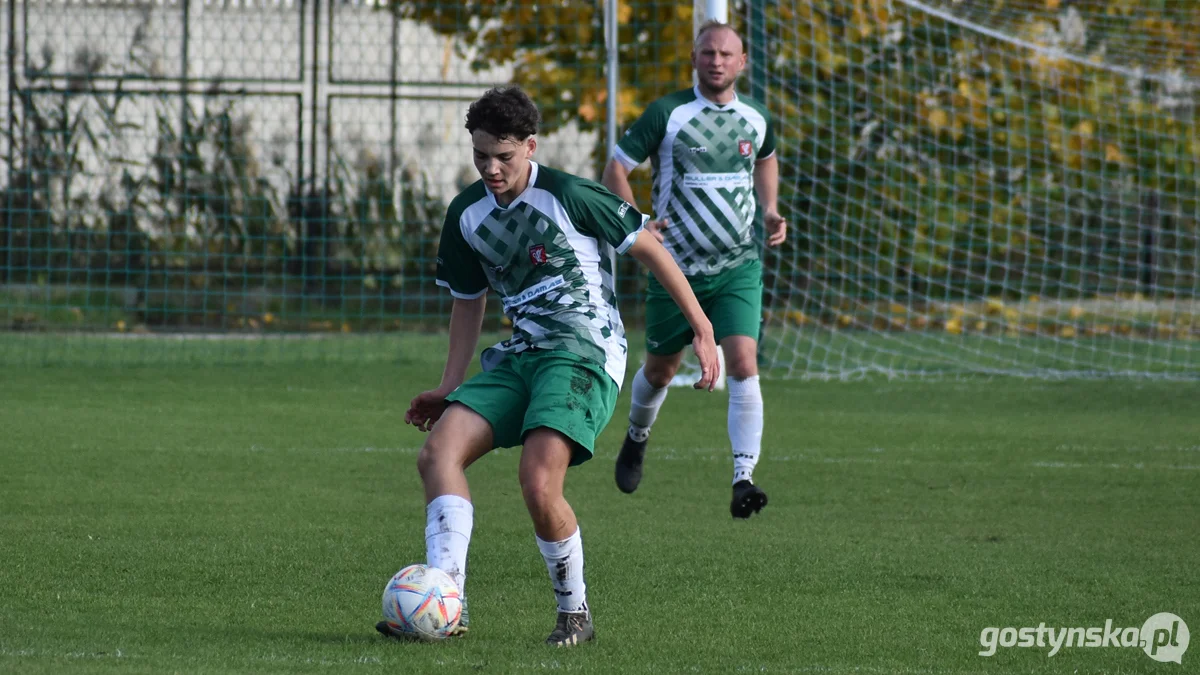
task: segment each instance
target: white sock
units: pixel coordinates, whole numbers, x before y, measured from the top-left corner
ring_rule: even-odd
[[[632,401],[629,418],[630,422],[629,434],[637,441],[644,441],[648,437],[650,428],[654,423],[658,413],[668,394],[668,387],[656,388],[645,378],[644,366],[638,370],[633,379],[632,388]]]
[[[458,585],[460,592],[464,591],[467,555],[473,524],[473,505],[467,500],[457,495],[443,495],[431,501],[426,507],[427,515],[426,538],[427,564],[444,571],[451,576]]]
[[[559,612],[578,612],[586,610],[586,589],[583,572],[583,551],[580,531],[577,527],[575,532],[565,540],[556,542],[547,542],[536,536],[537,543],[546,563],[557,600]]]
[[[733,483],[743,480],[750,480],[760,455],[764,415],[759,376],[741,379],[728,378],[729,403],[728,412],[728,434],[731,442],[734,462]]]

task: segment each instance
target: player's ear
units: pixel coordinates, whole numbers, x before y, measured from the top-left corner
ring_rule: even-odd
[[[531,135],[526,141],[526,145],[528,152],[528,156],[532,157],[537,147],[537,142],[536,137]]]

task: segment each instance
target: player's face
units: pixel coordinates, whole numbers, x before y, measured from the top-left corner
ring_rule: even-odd
[[[692,54],[692,64],[696,71],[699,82],[705,89],[714,92],[723,92],[732,87],[746,64],[746,57],[741,40],[734,31],[722,28],[717,28],[707,31],[696,44]]]
[[[529,162],[536,148],[536,140],[532,136],[522,140],[507,138],[502,139],[478,128],[472,135],[473,153],[474,163],[487,189],[495,195],[503,203],[510,201],[518,196],[526,186],[530,167]]]

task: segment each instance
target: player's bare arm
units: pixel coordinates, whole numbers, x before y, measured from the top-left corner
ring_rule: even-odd
[[[657,239],[649,237],[638,237],[627,252],[647,267],[680,308],[694,332],[693,347],[702,369],[702,378],[693,386],[697,389],[713,390],[720,371],[712,325],[700,306],[686,278],[670,254]]]
[[[638,209],[628,178],[630,171],[616,159],[611,159],[605,169],[601,181],[604,186],[630,204],[633,208]],[[653,235],[660,242],[664,241],[661,230],[669,225],[669,221],[664,219],[647,222],[645,230]]]
[[[635,200],[628,178],[630,172],[615,158],[609,161],[603,173],[601,183],[612,192],[627,202],[634,208],[640,211]]]
[[[787,221],[779,214],[777,205],[779,169],[776,155],[772,155],[756,162],[754,172],[754,183],[757,197],[764,210],[764,224],[767,237],[767,245],[773,247],[781,245],[786,239]]]
[[[481,332],[487,297],[486,292],[477,298],[467,299],[457,298],[453,301],[449,332],[449,349],[441,382],[437,388],[419,394],[411,402],[404,421],[424,432],[430,430],[446,408],[445,398],[464,382],[467,369],[473,359]]]

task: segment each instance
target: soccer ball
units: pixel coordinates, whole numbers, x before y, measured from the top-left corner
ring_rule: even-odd
[[[457,626],[461,616],[462,606],[458,586],[450,576],[440,569],[421,564],[413,564],[402,569],[391,578],[382,594],[382,608],[385,621],[393,629],[420,639],[431,641],[445,639]]]

